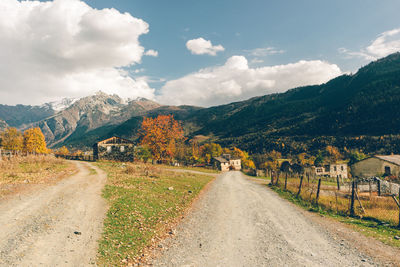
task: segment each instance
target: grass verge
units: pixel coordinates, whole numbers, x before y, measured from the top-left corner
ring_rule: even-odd
[[[221,171],[213,169],[212,169],[201,167],[196,167],[180,166],[174,167],[176,166],[163,165],[168,169],[177,169],[186,170],[202,172],[207,173],[217,174]]]
[[[279,194],[283,198],[284,198],[297,205],[309,211],[314,212],[328,216],[336,220],[351,226],[351,228],[363,234],[374,238],[386,244],[391,246],[400,248],[400,240],[393,238],[396,236],[400,237],[400,229],[375,219],[367,218],[357,218],[346,216],[345,214],[339,215],[330,210],[326,210],[296,196],[296,194],[285,190],[279,187],[269,185],[269,187]]]
[[[99,245],[98,264],[102,266],[115,266],[138,262],[142,256],[146,256],[144,251],[167,232],[176,220],[181,217],[204,186],[212,180],[212,176],[189,173],[174,172],[164,168],[151,165],[101,162],[95,164],[108,174],[108,180],[102,195],[108,200],[110,206],[104,224],[104,230]]]
[[[71,174],[76,171],[75,165],[65,160],[56,158],[52,156],[30,155],[31,156],[15,157],[8,159],[4,159],[0,161],[0,198],[15,191],[17,188],[27,184],[42,184],[56,181]]]

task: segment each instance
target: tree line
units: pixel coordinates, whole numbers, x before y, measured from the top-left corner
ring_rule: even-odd
[[[9,127],[4,131],[0,134],[0,147],[5,150],[7,150],[16,155],[23,153],[26,154],[47,154],[51,152],[51,150],[47,148],[47,146],[44,135],[39,127],[30,128],[22,132],[13,127]]]
[[[256,168],[248,153],[235,147],[227,148],[215,143],[209,143],[201,145],[196,139],[189,139],[185,137],[184,130],[180,122],[174,119],[173,115],[160,115],[155,118],[144,118],[139,133],[139,140],[140,146],[137,150],[136,157],[145,161],[152,159],[161,162],[171,162],[176,161],[188,165],[196,165],[200,164],[207,165],[211,164],[212,158],[226,154],[230,154],[234,157],[241,159],[243,168]]]

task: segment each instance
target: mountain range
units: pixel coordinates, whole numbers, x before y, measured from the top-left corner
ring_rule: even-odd
[[[370,63],[353,74],[346,74],[331,80],[325,84],[295,88],[283,93],[255,97],[248,100],[207,108],[188,106],[167,106],[145,99],[126,101],[115,95],[109,95],[101,92],[85,98],[64,100],[62,104],[51,103],[40,106],[28,106],[20,105],[14,106],[0,105],[0,128],[8,125],[22,129],[38,125],[45,135],[50,146],[55,147],[66,145],[80,147],[84,146],[89,147],[97,140],[115,135],[134,139],[144,116],[156,116],[160,114],[173,114],[175,118],[182,121],[187,136],[202,135],[226,145],[236,145],[254,152],[260,152],[269,146],[271,142],[280,143],[280,140],[311,140],[322,137],[350,138],[364,136],[399,135],[400,128],[400,53],[396,53]]]

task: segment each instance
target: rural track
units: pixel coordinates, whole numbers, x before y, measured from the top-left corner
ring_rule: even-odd
[[[220,175],[203,196],[196,204],[193,210],[178,226],[174,235],[161,243],[154,259],[149,262],[152,266],[294,266],[380,266],[370,257],[363,254],[344,241],[335,239],[326,229],[303,214],[299,208],[281,198],[273,191],[255,182],[248,179],[240,172],[229,172]]]
[[[47,186],[39,190],[15,196],[9,199],[0,201],[0,266],[87,266],[95,263],[97,250],[97,243],[102,231],[103,222],[107,209],[107,203],[100,195],[106,181],[106,174],[98,168],[86,162],[74,162],[78,169],[78,173],[62,180],[55,185]],[[91,175],[89,168],[95,169],[97,173]]]

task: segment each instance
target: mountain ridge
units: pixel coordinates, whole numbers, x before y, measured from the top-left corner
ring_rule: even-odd
[[[291,89],[285,92],[255,97],[245,100],[208,108],[189,106],[167,106],[145,99],[137,99],[127,103],[117,95],[98,94],[77,100],[69,107],[59,112],[30,124],[41,127],[47,139],[52,146],[68,145],[73,146],[90,146],[97,140],[115,135],[130,138],[134,138],[144,116],[154,117],[161,114],[173,114],[177,120],[182,121],[187,136],[206,135],[219,142],[244,147],[250,151],[255,151],[261,147],[266,147],[266,143],[262,139],[299,136],[306,136],[312,139],[319,136],[347,136],[400,134],[400,60],[400,53],[395,53],[386,57],[370,63],[353,74],[344,74],[320,85],[304,86]],[[0,118],[11,124],[0,115]]]

